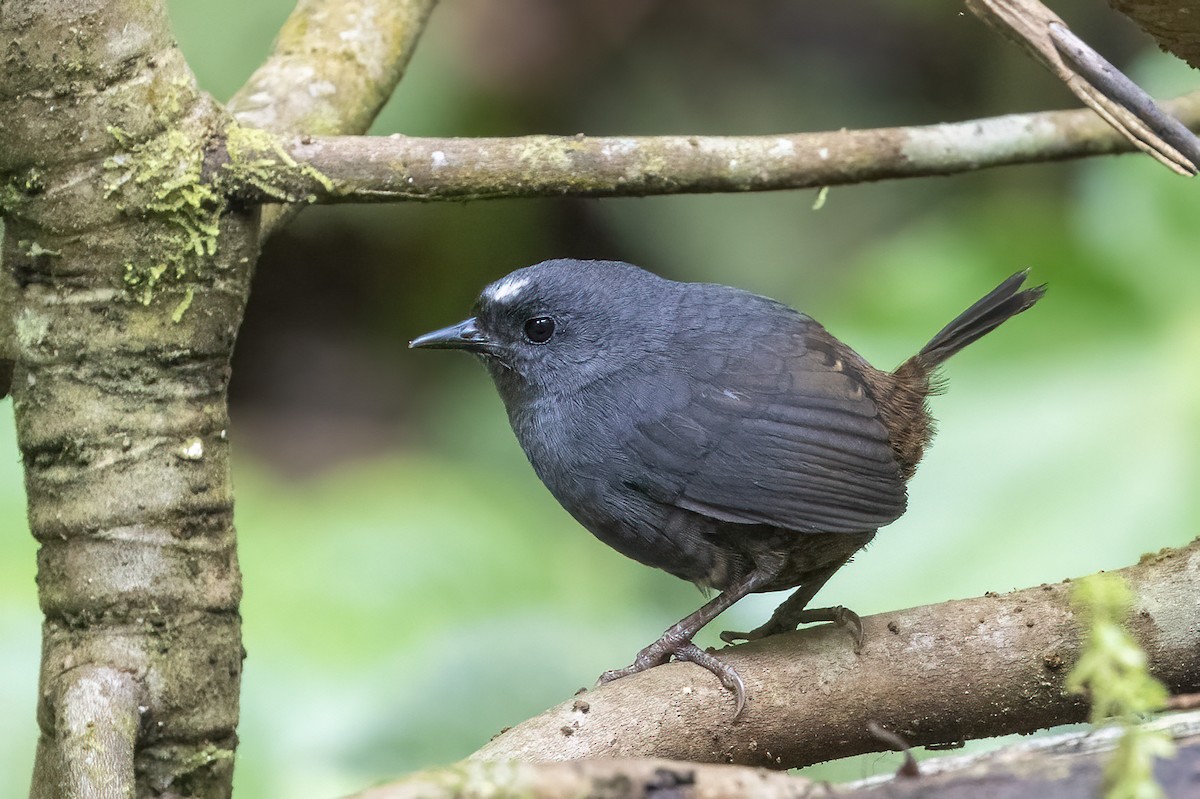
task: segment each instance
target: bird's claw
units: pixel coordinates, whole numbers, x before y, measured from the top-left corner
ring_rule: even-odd
[[[829,621],[840,627],[848,629],[854,638],[854,652],[857,654],[861,653],[864,639],[864,631],[861,619],[857,613],[846,607],[840,605],[820,610],[815,612],[829,611],[829,618],[814,619],[811,621]],[[808,623],[809,619],[801,622]]]
[[[744,683],[739,673],[731,666],[714,655],[689,642],[675,652],[675,659],[683,661],[690,661],[706,669],[716,676],[727,690],[733,692],[735,700],[735,710],[731,721],[737,722],[746,707],[746,691]]]
[[[743,641],[747,642],[759,639],[778,632],[787,631],[782,629],[778,630],[773,629],[766,631],[770,624],[765,624],[748,632],[730,631],[722,631],[719,635],[720,639],[725,643],[731,645]]]
[[[746,691],[744,683],[740,675],[734,668],[707,651],[701,649],[690,641],[677,642],[669,641],[664,638],[657,641],[641,651],[630,666],[604,672],[597,681],[602,685],[665,663],[673,656],[676,660],[692,662],[706,669],[719,679],[722,685],[734,694],[735,702],[735,711],[731,721],[737,721],[746,707]]]

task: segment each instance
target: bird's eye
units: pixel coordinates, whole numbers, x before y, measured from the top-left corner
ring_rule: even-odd
[[[555,323],[553,319],[549,317],[536,317],[526,321],[524,325],[524,333],[526,337],[530,342],[538,344],[547,342],[552,336],[555,330]]]

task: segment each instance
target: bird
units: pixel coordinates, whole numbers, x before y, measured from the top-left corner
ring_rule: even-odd
[[[763,625],[749,631],[721,633],[726,644],[794,630],[800,624],[827,621],[848,627],[859,649],[863,630],[857,614],[845,607],[808,608],[820,588],[883,528],[906,511],[907,485],[935,431],[926,398],[942,388],[937,369],[949,357],[1040,300],[1046,286],[1022,289],[1028,270],[1012,275],[941,329],[920,351],[891,372],[878,370],[814,319],[774,300],[726,285],[668,280],[627,262],[563,259],[517,269],[482,289],[467,320],[412,339],[410,348],[458,349],[481,357],[505,406],[512,429],[538,477],[570,515],[603,542],[623,555],[718,593],[639,652],[630,666],[605,672],[598,682],[606,683],[676,659],[706,667],[734,694],[736,721],[746,707],[745,683],[732,665],[692,642],[698,631],[747,594],[795,589]]]

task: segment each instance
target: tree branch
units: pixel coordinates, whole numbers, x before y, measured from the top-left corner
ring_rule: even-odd
[[[367,129],[400,80],[436,0],[300,0],[278,35],[274,50],[229,102],[227,107],[241,124],[278,133],[299,132],[328,135],[363,132]]]
[[[480,760],[556,761],[603,757],[662,757],[680,760],[789,768],[883,749],[866,724],[875,720],[915,746],[1031,731],[1085,719],[1085,703],[1064,691],[1063,680],[1079,653],[1080,633],[1068,601],[1068,585],[1058,584],[910,609],[863,619],[866,637],[862,654],[854,655],[845,631],[826,625],[722,650],[720,656],[736,667],[745,679],[749,701],[744,717],[732,724],[732,698],[706,671],[691,664],[670,664],[593,689],[503,733],[471,756]],[[1200,626],[1200,541],[1185,548],[1165,551],[1120,571],[1136,595],[1132,631],[1149,656],[1153,673],[1176,694],[1200,688],[1200,652],[1195,635]]]
[[[979,796],[1022,798],[1091,799],[1104,795],[1102,773],[1126,730],[1118,726],[1108,726],[1012,744],[1000,749],[966,755],[942,757],[921,762],[919,779],[906,779],[899,777],[873,778],[840,786],[836,796],[840,799],[955,799]],[[1165,731],[1175,742],[1178,748],[1174,756],[1155,760],[1154,778],[1167,797],[1183,797],[1193,792],[1200,763],[1200,712],[1163,717],[1142,725],[1143,729]]]
[[[53,723],[44,723],[44,733],[57,737],[56,745],[39,745],[33,780],[33,796],[74,796],[101,799],[128,799],[135,795],[134,749],[138,740],[141,716],[139,708],[147,703],[145,691],[133,674],[104,666],[88,665],[68,671],[44,687],[53,697],[43,696],[42,713],[54,713]]]
[[[954,174],[997,166],[1058,160],[1131,151],[1131,144],[1088,109],[1005,116],[932,126],[743,137],[677,136],[639,137],[532,136],[508,138],[298,137],[281,141],[263,136],[244,143],[229,166],[225,191],[251,202],[309,202],[324,203],[453,200],[546,196],[639,196],[681,193],[757,191],[821,187],[896,178]],[[1200,91],[1164,103],[1186,124],[1200,129]]]
[[[352,134],[365,132],[391,94],[407,66],[436,0],[300,0],[278,35],[273,52],[227,105],[239,124],[276,133]],[[263,241],[301,209],[295,207],[267,209],[263,215],[259,241]]]
[[[0,204],[5,227],[0,254],[6,281],[0,288],[0,311],[15,334],[12,404],[27,500],[29,532],[38,540],[37,585],[43,621],[38,714],[40,729],[32,797],[228,797],[232,778],[242,657],[239,575],[232,510],[226,394],[230,359],[249,289],[250,265],[257,259],[258,209],[230,208],[208,181],[206,157],[213,133],[233,123],[199,88],[172,36],[162,0],[43,0],[0,6],[0,37],[9,53],[0,63]]]
[[[1113,727],[1044,738],[978,754],[944,757],[921,762],[918,775],[899,774],[834,786],[760,768],[688,763],[666,760],[592,760],[569,763],[469,762],[421,773],[367,790],[346,799],[484,799],[497,796],[529,796],[541,799],[620,796],[629,799],[660,799],[663,795],[712,799],[772,798],[805,799],[944,799],[981,795],[1018,798],[1027,796],[1090,799],[1101,794],[1101,773],[1123,731]],[[1169,733],[1179,747],[1174,758],[1157,760],[1153,776],[1169,797],[1191,795],[1200,758],[1200,713],[1161,718],[1144,726]]]
[[[462,799],[504,796],[524,796],[544,799],[590,797],[620,797],[624,799],[646,799],[693,796],[708,799],[816,799],[830,795],[828,790],[806,779],[763,769],[678,762],[658,759],[636,760],[615,759],[562,764],[550,764],[465,762],[451,767],[419,773],[394,783],[370,789],[345,799]]]

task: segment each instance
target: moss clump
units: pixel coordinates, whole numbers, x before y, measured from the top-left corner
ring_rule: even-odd
[[[295,187],[307,185],[314,181],[318,183],[328,192],[334,192],[334,184],[328,177],[310,165],[299,163],[288,154],[278,137],[264,130],[244,127],[232,122],[225,130],[229,161],[223,165],[226,180],[235,190],[239,186],[252,186],[264,195],[280,202],[291,203],[314,203],[317,198],[314,194],[297,191]]]
[[[1087,640],[1079,660],[1066,679],[1068,691],[1087,694],[1091,701],[1091,722],[1097,725],[1113,719],[1126,729],[1104,772],[1105,799],[1163,799],[1164,795],[1153,776],[1154,759],[1173,755],[1174,745],[1167,732],[1149,730],[1138,724],[1149,714],[1164,707],[1168,694],[1164,686],[1149,673],[1147,655],[1122,625],[1132,606],[1132,595],[1122,578],[1111,574],[1096,574],[1077,582],[1072,593],[1072,603],[1087,622]]]
[[[164,274],[168,272],[169,266],[164,263],[149,265],[136,265],[131,262],[126,262],[124,266],[124,282],[131,296],[144,305],[149,305],[153,298],[155,290]],[[177,278],[181,277],[187,272],[182,267],[178,267],[173,275]]]
[[[9,175],[6,179],[0,182],[0,217],[17,211],[29,198],[41,194],[45,189],[44,175],[37,167],[31,167],[23,173]]]
[[[125,150],[107,158],[103,165],[109,176],[105,186],[105,197],[117,196],[122,210],[163,224],[147,227],[148,248],[161,256],[152,263],[130,261],[125,264],[124,281],[132,297],[147,306],[152,300],[156,289],[164,280],[178,281],[191,273],[200,273],[204,259],[215,255],[218,246],[219,218],[226,202],[203,176],[204,147],[182,130],[174,127],[151,139],[130,145],[127,134],[118,128],[110,128],[109,132]]]

